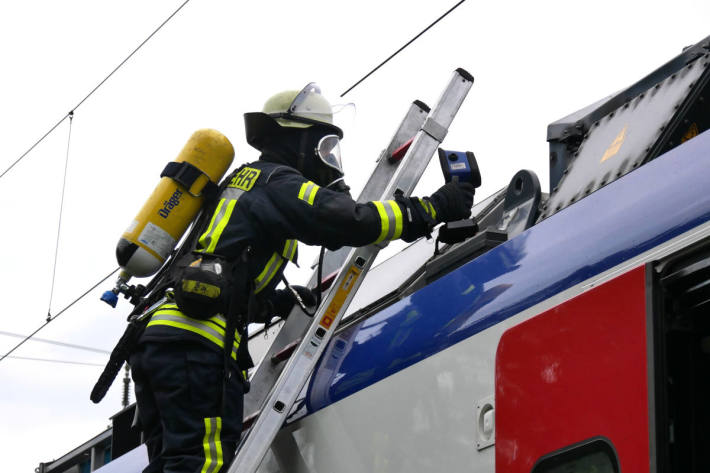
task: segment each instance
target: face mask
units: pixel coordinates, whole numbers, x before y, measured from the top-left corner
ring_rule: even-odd
[[[340,141],[337,135],[331,135],[322,136],[315,149],[316,155],[324,165],[336,171],[341,174],[344,174],[342,166],[341,154],[339,145]]]

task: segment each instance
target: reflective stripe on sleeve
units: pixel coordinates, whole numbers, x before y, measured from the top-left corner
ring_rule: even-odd
[[[203,439],[203,448],[205,456],[205,461],[200,473],[218,473],[223,465],[223,454],[221,442],[221,435],[222,421],[221,417],[204,418],[205,432]]]
[[[292,239],[286,241],[282,252],[282,256],[289,261],[293,261],[296,253],[297,245],[297,241]]]
[[[302,184],[298,194],[298,198],[306,202],[310,205],[313,205],[316,194],[320,187],[311,181],[309,181]]]
[[[434,219],[436,219],[436,215],[437,215],[436,211],[433,205],[429,200],[425,199],[418,199],[425,212],[429,215]]]
[[[385,240],[394,240],[400,238],[403,228],[403,218],[401,210],[398,204],[392,200],[381,202],[376,200],[373,203],[377,209],[381,220],[381,232],[378,238],[374,243],[378,243]]]
[[[258,293],[265,288],[272,279],[282,265],[284,260],[282,256],[277,253],[273,253],[273,254],[259,275],[255,279],[255,288],[254,292]]]

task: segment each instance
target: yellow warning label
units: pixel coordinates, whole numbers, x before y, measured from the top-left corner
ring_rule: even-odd
[[[697,123],[693,122],[690,126],[681,139],[681,143],[683,143],[697,136],[699,132]]]
[[[324,329],[329,329],[343,305],[349,293],[352,289],[356,281],[361,274],[361,270],[355,266],[351,266],[346,276],[337,290],[335,295],[319,323]]]
[[[599,162],[601,163],[612,157],[618,153],[626,137],[628,125],[625,125],[624,127],[611,144],[607,149]]]

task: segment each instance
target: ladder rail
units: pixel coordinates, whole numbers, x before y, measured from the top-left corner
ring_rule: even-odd
[[[315,316],[300,345],[291,357],[271,390],[260,414],[251,430],[242,441],[228,473],[252,473],[256,472],[317,362],[381,248],[386,245],[379,244],[350,249],[345,263]],[[457,69],[434,110],[430,112],[381,195],[381,200],[392,198],[398,189],[406,195],[411,193],[426,168],[438,145],[444,138],[449,127],[473,83],[473,77],[462,69]]]

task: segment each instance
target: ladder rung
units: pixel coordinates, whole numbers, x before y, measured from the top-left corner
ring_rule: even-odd
[[[280,363],[288,359],[293,353],[300,344],[303,338],[299,338],[291,343],[275,354],[271,358],[271,363],[275,365]]]
[[[242,428],[243,431],[245,431],[251,427],[256,419],[257,419],[261,412],[261,410],[257,410],[257,411],[251,414],[243,419]]]
[[[407,151],[411,145],[414,139],[414,136],[407,141],[395,150],[389,158],[390,162],[396,162],[401,160],[405,155]]]
[[[323,278],[319,286],[319,291],[322,292],[330,288],[330,287],[339,273],[339,270],[337,270]]]

